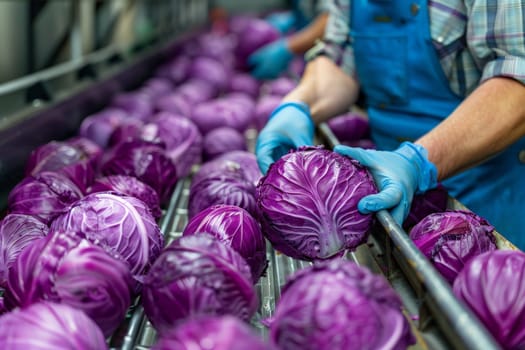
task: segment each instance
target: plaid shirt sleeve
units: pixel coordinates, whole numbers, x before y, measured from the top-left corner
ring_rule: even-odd
[[[525,84],[525,0],[490,0],[469,0],[465,2],[469,19],[467,27],[467,44],[472,55],[475,63],[481,71],[481,82],[496,76],[511,77]]]
[[[325,31],[324,39],[316,44],[305,56],[307,60],[311,60],[319,55],[323,55],[328,57],[340,67],[348,74],[354,76],[355,70],[352,47],[349,45],[349,33],[350,25],[349,12],[350,0],[333,0],[331,1],[325,1],[329,14],[328,22]]]

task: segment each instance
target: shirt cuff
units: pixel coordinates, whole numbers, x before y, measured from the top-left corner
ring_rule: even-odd
[[[525,60],[523,57],[513,56],[507,56],[503,57],[500,57],[495,60],[491,61],[486,64],[484,68],[482,77],[481,82],[497,76],[502,76],[512,78],[524,84],[525,84]]]

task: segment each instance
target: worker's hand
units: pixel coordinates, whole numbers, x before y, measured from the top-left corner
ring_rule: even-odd
[[[282,34],[289,32],[296,24],[296,18],[293,11],[288,11],[284,12],[280,12],[271,14],[264,19],[275,28]]]
[[[259,134],[257,139],[255,151],[259,167],[264,175],[271,164],[292,149],[307,145],[312,145],[315,128],[314,123],[311,118],[308,106],[304,103],[292,102],[286,102],[278,106],[271,115],[266,125]]]
[[[260,48],[248,57],[248,63],[251,68],[251,74],[258,79],[272,79],[276,78],[284,71],[285,71],[293,57],[293,53],[289,49],[286,39],[281,38]]]
[[[422,146],[405,141],[396,151],[385,151],[367,150],[339,145],[334,148],[334,152],[353,158],[369,169],[380,192],[376,194],[363,197],[358,204],[358,209],[361,213],[366,214],[384,209],[391,209],[391,213],[395,221],[401,225],[408,214],[414,194],[424,192],[437,186],[437,169],[427,158],[427,151]]]

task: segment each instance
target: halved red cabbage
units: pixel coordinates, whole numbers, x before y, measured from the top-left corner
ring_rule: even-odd
[[[83,312],[69,305],[43,301],[31,305],[22,309],[18,309],[0,317],[0,348],[4,350],[50,350],[94,349],[103,350],[109,348],[99,327]]]
[[[157,331],[163,334],[174,326],[191,317],[202,315],[225,315],[230,314],[246,321],[252,317],[256,310],[258,302],[252,283],[252,278],[249,267],[246,262],[235,250],[211,235],[202,234],[178,238],[166,247],[153,265],[145,279],[142,295],[145,313]]]
[[[504,250],[497,250],[483,253],[470,259],[459,273],[453,284],[453,292],[458,298],[469,306],[504,349],[525,349],[525,255],[522,251]]]
[[[124,319],[127,309],[130,305],[132,281],[129,269],[126,263],[112,257],[105,251],[77,233],[55,231],[34,242],[23,250],[9,271],[8,280],[8,287],[5,292],[5,306],[11,310],[17,307],[26,307],[34,303],[45,300],[66,304],[83,311],[96,322],[106,336],[110,335]]]
[[[327,124],[333,133],[340,142],[356,141],[370,137],[370,129],[368,121],[365,117],[359,114],[353,112],[349,112],[330,119]]]
[[[22,250],[36,240],[45,236],[49,232],[49,227],[31,215],[19,214],[7,214],[0,223],[0,287],[6,287],[7,271],[14,262]]]
[[[263,236],[258,222],[245,210],[237,206],[224,204],[210,207],[200,212],[189,221],[183,232],[183,236],[199,234],[205,233],[213,235],[236,250],[246,261],[250,267],[254,283],[258,280],[265,270],[267,265],[265,240]]]
[[[68,231],[81,233],[89,240],[105,249],[113,256],[121,259],[127,263],[131,272],[136,279],[140,281],[153,262],[159,255],[164,243],[164,239],[154,218],[144,202],[134,197],[106,192],[101,192],[88,195],[73,204],[67,212],[57,217],[51,225],[51,231]]]
[[[100,112],[87,117],[82,121],[79,132],[79,135],[87,138],[98,144],[102,148],[106,148],[110,137],[116,127],[124,120],[130,118],[124,110],[115,108],[107,108]]]
[[[114,147],[103,162],[101,169],[102,174],[107,175],[127,175],[136,177],[153,188],[158,194],[161,203],[167,203],[172,193],[174,187],[178,179],[175,166],[164,150],[160,145],[142,140],[134,140],[120,143]]]
[[[154,115],[151,119],[151,122],[144,127],[141,134],[142,139],[155,142],[156,139],[165,144],[166,149],[166,153],[176,166],[178,177],[184,177],[190,174],[193,166],[200,163],[202,159],[203,143],[203,139],[196,125],[190,119],[177,115],[166,112],[162,112]]]
[[[275,350],[270,344],[266,344],[262,339],[255,334],[246,323],[233,316],[227,315],[225,316],[205,316],[194,318],[183,323],[179,326],[173,328],[166,332],[153,347],[152,350],[167,350],[180,349],[203,350],[213,349],[214,350]]]
[[[198,171],[193,178],[190,188],[188,206],[188,216],[190,219],[199,212],[213,205],[222,204],[236,205],[246,210],[255,217],[258,217],[257,206],[255,198],[255,185],[252,180],[247,175],[241,164],[234,161],[213,160],[204,164]]]
[[[452,210],[443,212],[433,213],[428,215],[412,228],[410,232],[410,237],[421,251],[433,264],[436,268],[446,280],[452,283],[467,262],[475,256],[488,251],[496,250],[495,238],[492,233],[495,229],[485,219],[469,211],[461,210]]]
[[[346,250],[352,250],[366,241],[372,222],[372,214],[362,215],[357,208],[357,204],[362,197],[377,192],[373,179],[367,170],[356,161],[328,150],[321,147],[302,147],[285,155],[270,166],[269,170],[257,186],[256,197],[264,233],[276,249],[293,258],[308,260],[327,259],[342,253]]]
[[[146,204],[154,218],[158,220],[161,217],[162,213],[160,206],[160,202],[157,194],[153,188],[136,178],[136,177],[124,175],[108,175],[110,176],[101,177],[95,180],[92,185],[88,190],[88,194],[100,192],[114,192],[134,197],[140,199]]]
[[[409,324],[402,312],[401,300],[383,277],[351,262],[340,259],[323,263],[319,263],[299,271],[291,277],[284,287],[273,318],[269,320],[270,326],[270,339],[281,349],[293,350],[326,349],[336,350],[359,349],[384,349],[403,350],[416,342]]]
[[[237,130],[230,127],[219,127],[206,134],[203,141],[203,157],[206,162],[218,156],[228,152],[237,150],[246,151],[247,147],[246,138]]]
[[[67,177],[59,173],[46,171],[33,176],[26,177],[15,186],[8,195],[8,211],[11,213],[17,213],[31,215],[37,218],[48,225],[55,217],[68,210],[69,205],[83,197],[82,191]]]
[[[98,160],[89,155],[80,147],[67,142],[51,141],[38,147],[32,151],[26,164],[25,176],[34,175],[47,171],[59,172],[66,176],[80,188],[83,193],[93,180],[95,176],[95,171]]]

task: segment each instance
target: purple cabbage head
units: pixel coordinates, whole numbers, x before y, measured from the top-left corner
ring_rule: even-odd
[[[157,350],[189,349],[194,350],[206,350],[210,349],[217,350],[275,350],[270,344],[266,344],[246,323],[230,315],[224,316],[205,316],[194,318],[183,323],[179,326],[171,329],[163,335],[152,349]]]
[[[435,213],[431,214],[422,219],[419,223],[414,226],[410,232],[410,237],[421,251],[433,264],[446,280],[452,283],[467,261],[484,252],[496,250],[495,238],[493,235],[494,227],[481,217],[469,211],[459,210]]]
[[[191,60],[188,56],[180,55],[175,58],[160,66],[155,72],[155,76],[168,79],[175,84],[179,84],[183,82],[188,78],[188,74],[191,64]]]
[[[200,163],[202,159],[203,139],[196,125],[190,119],[165,112],[161,112],[153,116],[150,123],[145,126],[142,131],[142,139],[149,141],[153,141],[158,140],[165,144],[167,154],[176,166],[178,177],[184,177],[189,175],[193,166]]]
[[[366,169],[356,161],[320,147],[303,147],[296,151],[292,151],[273,163],[257,187],[256,195],[263,231],[275,248],[290,257],[307,260],[327,259],[342,253],[346,250],[352,250],[366,241],[372,222],[372,216],[359,213],[356,205],[362,197],[377,192],[373,179]]]
[[[260,84],[256,79],[249,74],[245,73],[237,73],[232,77],[230,81],[229,92],[239,92],[247,94],[253,98],[257,98],[259,94]]]
[[[26,177],[13,188],[9,194],[8,199],[8,211],[11,213],[17,213],[31,215],[48,224],[57,216],[67,211],[71,204],[83,197],[82,191],[67,177],[59,173],[46,171],[33,176]]]
[[[65,142],[51,141],[34,149],[31,153],[27,162],[25,172],[26,176],[35,175],[47,171],[52,171],[62,173],[72,181],[85,193],[86,188],[91,184],[95,176],[95,171],[98,160],[84,150],[80,144],[71,143]],[[99,158],[102,153],[98,153]]]
[[[36,240],[47,235],[49,227],[31,215],[19,214],[8,214],[0,223],[0,287],[5,287],[7,277],[7,273],[10,267],[24,248]]]
[[[189,74],[191,78],[195,79],[199,79],[204,81],[216,88],[217,90],[222,91],[226,90],[229,85],[229,80],[231,73],[224,64],[219,61],[212,58],[206,57],[201,56],[194,59],[191,64]]]
[[[105,336],[109,336],[123,320],[130,305],[132,281],[128,266],[123,262],[110,256],[102,248],[95,245],[78,233],[54,231],[34,242],[23,250],[9,271],[8,282],[8,287],[5,292],[5,303],[7,308],[11,310],[17,307],[26,307],[37,302],[45,300],[65,304],[73,307],[84,312],[95,321],[102,330]]]
[[[230,167],[241,168],[243,172],[246,179],[251,182],[256,186],[261,178],[262,178],[262,174],[258,165],[257,160],[255,154],[247,151],[242,151],[239,150],[235,151],[231,151],[223,154],[219,156],[212,162],[206,162],[204,166],[212,168],[216,166],[221,167]]]
[[[275,109],[279,106],[282,101],[282,97],[275,95],[265,95],[260,98],[257,102],[255,107],[254,118],[254,123],[257,130],[261,130],[266,124],[270,116]]]
[[[263,236],[258,222],[245,210],[239,207],[231,205],[216,205],[203,210],[193,217],[188,223],[183,232],[183,236],[207,233],[212,235],[233,248],[244,258],[250,267],[254,283],[258,280],[265,270],[267,265],[265,240]]]
[[[241,104],[237,103],[227,98],[222,98],[206,102],[196,106],[193,110],[191,119],[197,126],[203,135],[219,127],[231,127],[243,133],[251,123],[252,115],[251,111]]]
[[[173,89],[173,85],[170,80],[166,78],[156,77],[152,77],[146,81],[140,88],[140,92],[146,95],[152,101],[171,92]]]
[[[104,335],[94,321],[83,312],[69,305],[43,301],[31,305],[25,308],[15,310],[5,315],[0,318],[0,348],[4,350],[47,350],[96,349],[103,350],[108,348]]]
[[[103,148],[106,148],[110,137],[116,127],[129,117],[124,110],[115,108],[108,108],[96,114],[91,115],[87,117],[82,121],[78,135],[88,138]]]
[[[188,318],[201,315],[232,315],[246,321],[252,317],[256,310],[258,304],[249,267],[246,262],[234,249],[223,243],[213,236],[206,234],[199,234],[180,238],[172,242],[162,253],[153,265],[145,279],[142,295],[145,313],[155,328],[162,334],[174,326]]]
[[[158,194],[161,203],[166,203],[169,199],[171,195],[178,178],[175,166],[163,148],[157,144],[141,140],[134,140],[120,143],[114,147],[103,162],[101,169],[102,174],[107,175],[127,175],[136,177],[153,188]]]
[[[136,118],[142,120],[146,120],[150,117],[153,112],[153,105],[150,97],[146,94],[138,91],[131,92],[121,93],[115,96],[112,102],[112,106],[123,110],[128,113],[130,117]]]
[[[336,350],[359,349],[384,349],[403,350],[416,342],[411,332],[409,323],[403,314],[401,300],[383,277],[353,263],[342,259],[316,264],[293,275],[284,287],[273,318],[269,320],[270,326],[270,338],[280,349],[295,350],[310,350],[327,349]]]
[[[127,142],[135,140],[140,138],[141,133],[144,126],[145,122],[139,119],[132,118],[128,118],[127,120],[122,121],[120,125],[115,128],[108,141],[108,147],[112,147],[122,142]]]
[[[282,98],[290,92],[297,86],[297,82],[293,79],[285,76],[266,82],[262,88],[264,92],[264,94],[269,95],[274,95],[279,96]]]
[[[241,68],[246,68],[246,61],[249,56],[258,49],[269,43],[274,41],[279,38],[280,34],[273,26],[263,19],[255,18],[248,18],[241,23],[238,23],[237,27],[243,27],[241,31],[236,33],[238,42],[235,51],[239,64]],[[239,19],[237,22],[241,22]]]
[[[188,216],[190,219],[199,212],[213,205],[222,204],[236,205],[246,210],[255,217],[258,217],[257,207],[255,199],[255,185],[252,180],[247,175],[241,164],[234,161],[226,161],[217,159],[206,163],[200,168],[193,178],[190,188],[188,206]]]
[[[235,129],[228,127],[219,127],[206,134],[203,141],[203,157],[205,161],[213,159],[220,155],[228,152],[237,150],[246,151],[247,149],[247,144],[244,135]]]
[[[153,188],[136,178],[136,177],[124,175],[110,175],[96,179],[88,190],[88,194],[100,192],[114,192],[137,198],[143,201],[150,210],[151,213],[156,220],[160,219],[162,212],[160,206],[160,202],[157,194]]]
[[[525,255],[522,251],[504,250],[497,250],[480,254],[468,261],[453,283],[453,292],[458,298],[469,306],[504,349],[525,349]]]
[[[157,224],[149,209],[144,202],[134,197],[106,192],[101,192],[88,195],[72,205],[68,212],[56,218],[51,225],[51,230],[78,232],[82,233],[87,239],[102,247],[113,256],[121,259],[127,263],[132,274],[140,280],[142,275],[146,273],[150,266],[160,253],[164,243],[163,237]]]
[[[370,130],[368,120],[364,117],[358,114],[352,112],[348,112],[348,113],[334,117],[327,122],[328,126],[339,141],[342,142],[358,141],[358,140],[370,137]]]
[[[429,190],[424,193],[414,195],[409,213],[403,224],[403,228],[408,231],[415,225],[428,215],[439,212],[443,212],[447,209],[448,193],[444,186],[440,184],[436,188]]]

